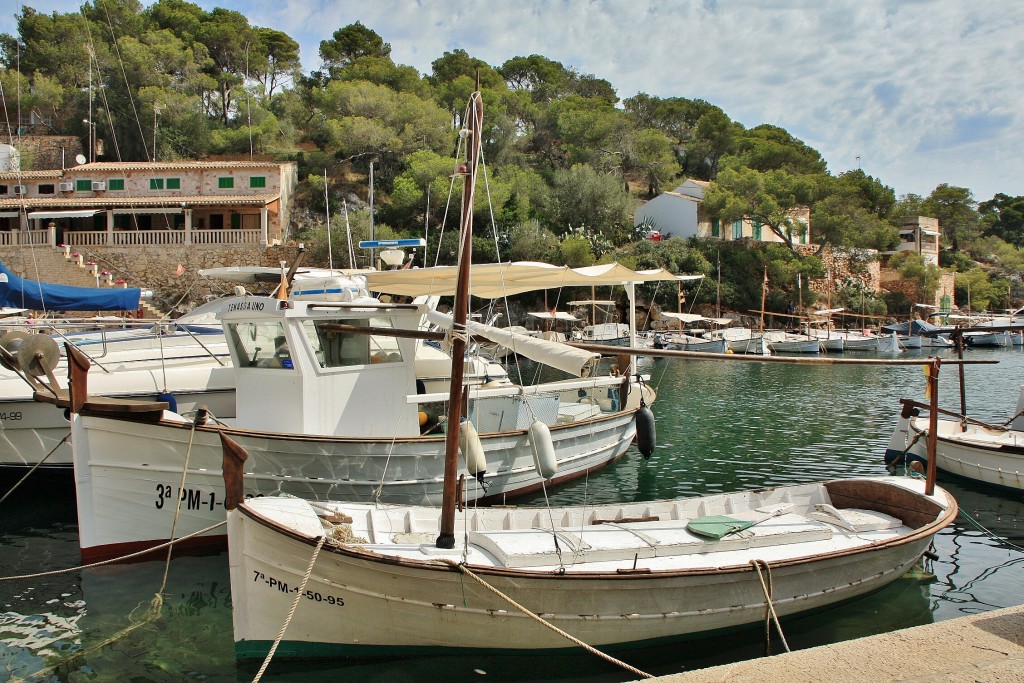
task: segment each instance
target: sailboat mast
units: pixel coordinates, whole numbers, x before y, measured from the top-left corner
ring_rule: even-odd
[[[463,397],[464,357],[467,343],[465,327],[468,315],[469,283],[472,237],[472,220],[476,175],[479,159],[483,111],[482,101],[478,83],[476,92],[472,94],[466,138],[467,146],[467,162],[465,168],[458,273],[453,314],[453,338],[451,352],[452,365],[446,443],[440,532],[435,544],[437,548],[450,549],[454,547],[455,510],[457,501],[457,479],[459,440],[461,425]]]

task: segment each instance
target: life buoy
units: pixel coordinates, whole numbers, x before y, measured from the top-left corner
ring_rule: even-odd
[[[465,420],[461,423],[460,430],[460,449],[466,462],[467,471],[474,476],[486,472],[487,465],[482,444],[474,425],[469,420]]]
[[[528,431],[530,443],[533,451],[535,467],[539,475],[546,480],[551,479],[557,471],[557,462],[549,429],[547,425],[539,420],[534,420]]]
[[[656,444],[656,434],[655,419],[653,413],[649,407],[642,404],[635,414],[636,426],[636,439],[638,449],[646,460],[653,454]]]

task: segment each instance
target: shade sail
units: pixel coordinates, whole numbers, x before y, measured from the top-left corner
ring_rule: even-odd
[[[510,349],[518,354],[551,367],[559,369],[579,377],[590,376],[596,363],[600,358],[600,354],[581,350],[558,342],[542,339],[467,320],[466,327],[470,333],[481,336],[495,343]],[[452,325],[452,316],[435,311],[428,311],[427,318],[434,324],[449,330]]]
[[[616,263],[573,269],[567,267],[535,262],[514,262],[494,264],[475,264],[471,267],[470,294],[483,298],[496,298],[530,291],[578,286],[594,286],[676,280],[676,276],[662,269],[641,271],[635,271]],[[449,296],[455,293],[458,269],[455,265],[428,268],[372,272],[365,275],[368,287],[372,291],[394,295],[413,296]]]

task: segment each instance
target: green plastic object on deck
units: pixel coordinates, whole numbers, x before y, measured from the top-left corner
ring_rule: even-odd
[[[751,521],[746,521],[719,515],[713,515],[693,519],[688,522],[686,528],[692,533],[705,537],[720,539],[729,534],[739,532],[755,524]]]

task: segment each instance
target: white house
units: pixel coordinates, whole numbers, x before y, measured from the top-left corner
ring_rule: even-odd
[[[749,218],[735,220],[725,225],[716,217],[707,216],[702,205],[705,192],[710,182],[690,179],[686,181],[670,192],[666,192],[640,206],[634,213],[634,226],[645,224],[651,229],[660,232],[663,237],[674,236],[684,238],[694,236],[705,238],[721,239],[726,241],[744,239],[768,242],[783,242],[781,238],[758,222]],[[808,244],[810,240],[810,211],[808,207],[795,207],[789,214],[797,229],[792,236],[793,244]]]

